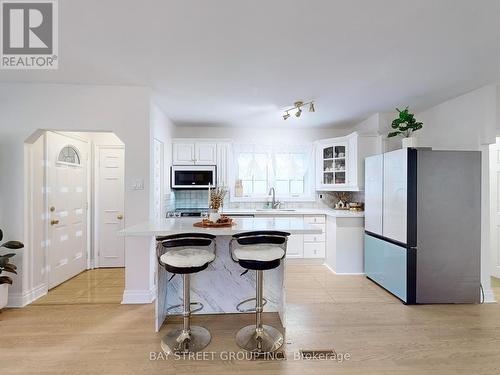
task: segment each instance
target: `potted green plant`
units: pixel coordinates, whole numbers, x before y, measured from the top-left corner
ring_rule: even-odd
[[[12,284],[12,279],[8,276],[1,275],[5,272],[9,273],[17,274],[17,268],[14,264],[10,263],[10,258],[16,255],[13,253],[9,253],[4,255],[0,255],[0,309],[4,308],[7,304],[8,298],[8,286]],[[19,249],[24,247],[23,243],[16,241],[7,241],[0,246],[10,249]],[[3,233],[0,229],[0,242],[3,238]]]
[[[392,131],[388,134],[388,138],[399,136],[403,136],[402,143],[403,148],[413,147],[417,147],[417,138],[413,137],[413,133],[418,130],[422,129],[424,123],[416,121],[414,114],[409,112],[409,107],[407,107],[403,110],[396,108],[399,114],[398,118],[393,120],[391,126],[394,131]]]

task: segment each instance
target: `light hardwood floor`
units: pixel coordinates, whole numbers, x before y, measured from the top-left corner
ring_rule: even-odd
[[[336,276],[321,265],[308,266],[291,264],[287,271],[288,322],[286,351],[288,359],[283,361],[222,360],[217,353],[214,360],[150,360],[150,352],[160,352],[159,340],[173,325],[165,325],[159,334],[153,332],[153,305],[119,305],[119,296],[123,287],[123,275],[121,270],[98,270],[83,274],[62,285],[34,304],[23,309],[7,309],[0,314],[0,374],[237,374],[360,374],[500,374],[500,306],[496,304],[480,305],[444,305],[406,306],[362,276]],[[235,350],[234,335],[240,327],[253,321],[251,316],[229,315],[225,316],[197,316],[193,318],[194,324],[203,325],[211,331],[213,339],[206,351],[219,352]],[[293,352],[301,349],[333,348],[339,353],[350,353],[351,359],[346,362],[294,360]]]

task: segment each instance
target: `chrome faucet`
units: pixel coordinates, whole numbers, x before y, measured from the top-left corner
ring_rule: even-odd
[[[281,202],[277,201],[276,200],[275,188],[273,187],[271,187],[268,194],[269,195],[273,194],[272,195],[272,209],[278,209],[281,204]]]

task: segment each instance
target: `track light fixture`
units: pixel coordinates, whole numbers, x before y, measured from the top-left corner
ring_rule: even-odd
[[[301,116],[302,112],[302,107],[309,105],[309,112],[315,112],[315,108],[314,103],[313,101],[305,102],[299,101],[294,102],[294,107],[291,108],[284,111],[283,119],[286,120],[290,117],[290,113],[288,112],[295,111],[295,115],[298,119]]]

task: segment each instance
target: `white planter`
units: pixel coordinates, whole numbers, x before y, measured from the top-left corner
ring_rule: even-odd
[[[402,148],[414,148],[418,146],[418,139],[415,137],[408,137],[402,139]]]
[[[0,284],[0,309],[4,308],[7,304],[8,300],[8,290],[9,284]]]
[[[215,223],[216,222],[219,220],[221,215],[220,214],[218,211],[213,211],[215,212],[210,212],[209,215],[209,219],[210,221]]]

